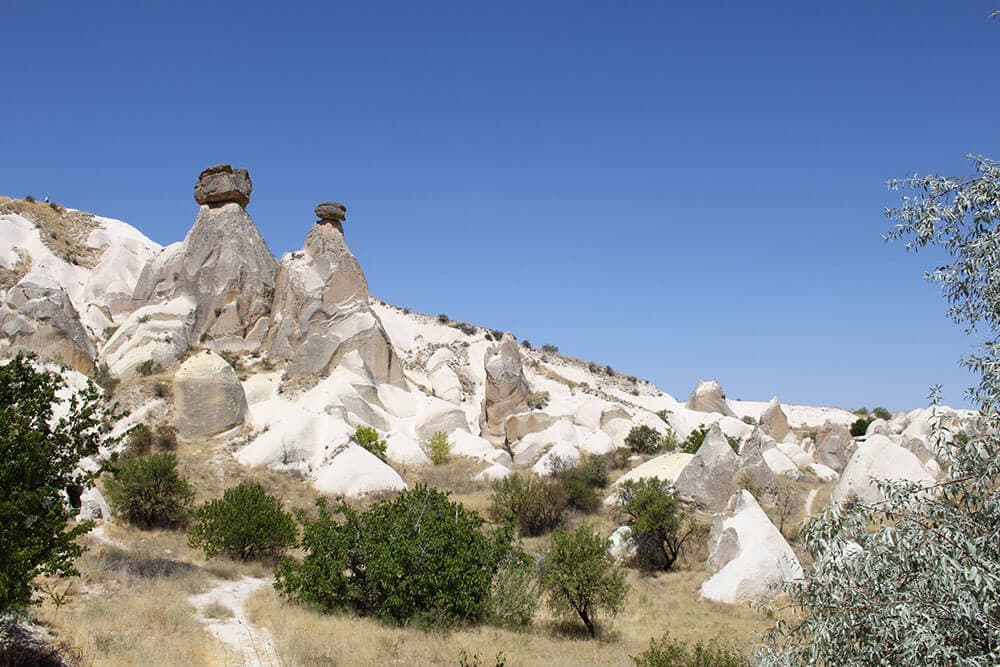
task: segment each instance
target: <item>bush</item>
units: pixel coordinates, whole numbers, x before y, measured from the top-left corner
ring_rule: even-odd
[[[446,463],[450,457],[451,449],[451,444],[448,439],[447,434],[443,432],[437,432],[432,435],[427,447],[430,451],[430,457],[433,464],[438,465]]]
[[[526,558],[512,543],[512,531],[508,528],[483,532],[483,517],[448,499],[447,494],[420,484],[392,499],[376,500],[368,510],[360,513],[342,502],[332,513],[323,500],[317,501],[318,515],[313,520],[300,513],[303,526],[301,545],[306,554],[301,562],[284,558],[276,569],[275,588],[287,599],[313,605],[325,611],[347,610],[398,623],[415,621],[444,627],[459,622],[480,620],[488,610],[491,585],[501,563]]]
[[[491,584],[487,615],[488,620],[495,625],[507,627],[522,627],[530,625],[539,607],[539,591],[537,578],[530,561],[523,559],[507,559],[500,564]]]
[[[113,477],[107,482],[111,503],[118,515],[127,522],[141,528],[176,527],[185,524],[189,517],[189,509],[194,493],[189,483],[176,472],[176,456],[171,451],[127,459],[116,466]]]
[[[556,482],[543,480],[533,476],[524,476],[515,473],[493,483],[493,491],[490,514],[494,520],[516,522],[520,536],[536,536],[546,533],[562,523],[567,509],[569,501],[563,488]]]
[[[874,420],[871,418],[861,417],[850,425],[850,433],[852,437],[860,437],[865,435],[868,427]]]
[[[607,462],[603,456],[592,455],[583,457],[574,465],[568,465],[560,459],[555,459],[554,464],[551,468],[555,479],[563,491],[568,507],[581,512],[590,513],[598,510],[602,502],[596,490],[603,487],[608,483]]]
[[[136,374],[141,377],[145,377],[162,372],[163,369],[162,364],[151,359],[147,359],[141,363],[136,368]]]
[[[882,407],[876,407],[872,412],[872,416],[878,419],[882,419],[888,421],[892,419],[892,415],[886,408]]]
[[[596,617],[599,610],[615,615],[623,608],[629,588],[623,572],[608,551],[608,540],[603,538],[588,526],[582,525],[572,532],[557,528],[553,533],[551,547],[544,553],[541,569],[541,585],[546,594],[550,608],[557,615],[577,615],[592,637],[596,637]]]
[[[683,452],[691,454],[695,454],[699,449],[708,433],[708,428],[703,426],[692,430],[686,440],[682,443],[680,447]]]
[[[666,433],[660,437],[658,444],[658,450],[663,451],[672,452],[677,450],[682,446],[674,430],[668,426]]]
[[[521,342],[521,346],[525,348],[526,349],[532,349],[532,345],[528,339],[526,339]],[[496,339],[499,340],[499,338]]]
[[[558,346],[550,344],[543,344],[541,350],[544,352],[552,354],[557,354],[559,350]]]
[[[649,648],[638,656],[629,656],[637,667],[749,667],[750,661],[735,648],[721,644],[714,640],[705,645],[699,641],[694,647],[690,647],[682,641],[675,639],[667,632],[659,640],[651,638]]]
[[[727,441],[733,452],[739,455],[740,451],[741,443],[740,437],[724,435]]]
[[[126,456],[143,456],[158,451],[174,451],[177,446],[177,439],[176,432],[167,424],[161,423],[152,430],[144,424],[138,424],[129,431]]]
[[[197,521],[190,532],[188,542],[190,547],[202,550],[207,558],[212,558],[221,553],[234,559],[244,560],[266,560],[278,557],[288,548],[295,544],[297,536],[296,524],[291,514],[283,510],[280,501],[266,492],[262,485],[255,483],[244,482],[225,491],[223,497],[206,503],[196,511]]]
[[[450,320],[449,316],[446,314],[439,314],[437,317],[437,321],[441,324],[447,324]]]
[[[619,488],[617,502],[617,513],[625,518],[632,531],[632,538],[636,545],[635,564],[642,569],[668,571],[683,552],[685,546],[690,540],[706,533],[706,528],[676,500],[666,483],[656,477],[626,482]]]
[[[354,442],[384,461],[386,460],[387,445],[387,441],[379,438],[378,432],[373,428],[366,426],[359,425],[356,430],[352,438]]]
[[[648,425],[640,425],[632,428],[626,437],[625,444],[634,452],[640,454],[655,454],[660,449],[660,433]]]
[[[76,539],[92,528],[91,522],[69,523],[77,512],[65,501],[67,489],[82,490],[93,476],[79,467],[81,458],[96,455],[102,448],[116,446],[122,438],[109,436],[111,422],[120,416],[104,409],[99,388],[92,382],[66,397],[66,382],[56,373],[35,367],[31,356],[20,354],[0,366],[0,617],[10,609],[29,605],[42,583],[38,575],[71,576],[77,574],[72,563],[84,551]]]

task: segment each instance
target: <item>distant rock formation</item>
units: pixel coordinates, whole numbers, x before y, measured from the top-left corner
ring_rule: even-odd
[[[838,472],[843,471],[855,448],[854,442],[848,427],[843,425],[835,425],[828,422],[819,428],[817,432],[814,457],[817,463],[824,465]]]
[[[788,420],[777,397],[775,395],[767,405],[760,417],[759,424],[762,431],[773,438],[778,441],[784,440],[790,431]]]
[[[486,352],[484,360],[486,377],[484,398],[480,420],[482,435],[495,444],[502,444],[507,436],[505,426],[508,416],[528,410],[527,398],[530,391],[523,372],[521,355],[515,340],[511,334],[505,332],[499,344],[490,346]]]
[[[202,205],[194,225],[181,244],[165,248],[160,257],[145,266],[132,297],[136,307],[187,296],[197,305],[189,339],[217,351],[253,351],[259,348],[269,327],[271,306],[278,267],[265,242],[244,207],[249,200],[251,185],[246,170],[234,169],[228,165],[218,165],[202,172],[195,187],[195,199]]]
[[[679,497],[710,511],[717,511],[724,507],[729,498],[735,490],[736,482],[735,476],[740,463],[739,458],[729,444],[724,434],[717,424],[713,424],[693,458],[683,469],[676,479],[675,488]]]
[[[282,258],[278,269],[271,323],[264,346],[269,357],[290,362],[288,372],[293,375],[326,374],[347,353],[356,350],[376,382],[403,386],[404,379],[401,365],[380,320],[370,307],[367,280],[357,260],[345,242],[342,224],[347,209],[341,203],[325,202],[315,208],[319,220],[311,229],[300,252],[287,253]]]
[[[853,496],[867,503],[874,503],[884,499],[874,480],[888,480],[932,483],[935,477],[929,473],[916,455],[894,442],[884,435],[873,435],[855,451],[843,472],[831,499],[837,504]]]
[[[717,380],[700,381],[693,390],[686,404],[687,409],[702,412],[714,412],[729,416],[735,416],[728,404],[723,390]]]
[[[179,436],[188,439],[211,437],[243,425],[247,412],[247,402],[243,388],[232,367],[221,356],[209,351],[194,355],[184,362],[175,374],[173,382],[173,393],[175,405],[175,425]]]

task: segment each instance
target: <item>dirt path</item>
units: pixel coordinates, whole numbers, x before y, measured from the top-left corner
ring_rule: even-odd
[[[270,580],[248,576],[235,581],[222,581],[213,588],[203,593],[192,596],[187,600],[196,610],[195,616],[213,636],[219,639],[225,649],[224,666],[280,667],[280,661],[275,650],[273,639],[267,629],[254,626],[249,622],[243,603],[255,592],[262,587],[270,584]]]
[[[804,517],[810,517],[812,510],[812,506],[818,492],[818,489],[811,489],[808,493],[805,500],[804,511]]]

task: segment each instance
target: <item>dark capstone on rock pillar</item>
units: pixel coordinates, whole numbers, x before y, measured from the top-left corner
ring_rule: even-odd
[[[322,202],[315,207],[315,214],[319,219],[319,223],[328,223],[343,222],[346,218],[346,206],[339,202]]]
[[[230,164],[220,164],[205,169],[200,174],[194,188],[194,198],[198,204],[214,207],[229,203],[236,203],[245,208],[248,204],[252,188],[250,176],[246,169],[234,169]]]

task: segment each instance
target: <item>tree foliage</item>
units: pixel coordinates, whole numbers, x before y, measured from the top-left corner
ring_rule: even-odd
[[[514,473],[493,483],[490,514],[494,520],[512,522],[517,526],[519,534],[523,536],[539,536],[551,530],[563,522],[569,505],[570,498],[561,484],[533,476]]]
[[[623,608],[629,588],[625,575],[608,551],[608,540],[602,537],[587,525],[582,525],[573,531],[557,529],[553,532],[551,546],[544,554],[541,567],[541,585],[546,594],[550,608],[558,615],[569,615],[576,614],[592,637],[596,636],[596,616],[601,610],[615,616]]]
[[[654,429],[647,425],[639,425],[632,428],[627,435],[624,444],[634,452],[640,454],[655,454],[660,448],[660,434]]]
[[[75,511],[67,502],[66,490],[83,488],[94,475],[79,468],[81,458],[97,455],[101,448],[116,445],[119,439],[110,437],[110,421],[118,416],[104,405],[101,391],[91,382],[78,391],[69,393],[65,382],[58,374],[36,366],[31,356],[19,355],[0,367],[0,614],[11,608],[28,605],[38,587],[34,582],[39,575],[68,576],[76,574],[72,563],[84,550],[75,541],[93,526],[87,521],[70,527]]]
[[[221,553],[238,560],[272,559],[279,556],[296,542],[297,530],[294,518],[282,508],[280,501],[267,493],[262,485],[255,483],[244,482],[225,491],[222,498],[209,501],[196,511],[197,520],[189,535],[189,546],[203,550],[207,558],[212,558]]]
[[[1000,663],[1000,413],[1000,361],[998,343],[1000,314],[1000,169],[994,161],[974,156],[975,175],[963,178],[929,176],[890,181],[890,188],[911,190],[900,206],[885,212],[897,224],[887,238],[904,240],[909,250],[938,245],[952,260],[928,274],[929,279],[941,285],[948,301],[950,317],[983,337],[980,350],[964,362],[981,376],[981,383],[969,393],[981,410],[969,438],[948,438],[951,423],[939,418],[934,436],[946,475],[939,483],[879,482],[882,500],[876,503],[852,502],[832,507],[804,527],[802,537],[814,560],[804,581],[792,584],[788,590],[802,620],[777,624],[762,655],[765,664],[928,665],[991,665]],[[937,403],[938,389],[930,397]]]
[[[161,452],[126,459],[114,465],[113,476],[107,483],[111,503],[118,515],[127,522],[140,528],[174,528],[184,525],[190,517],[190,509],[194,494],[192,487],[176,470],[177,461],[174,452]]]
[[[626,482],[618,489],[617,511],[627,522],[631,529],[631,535],[636,547],[635,564],[643,569],[668,571],[683,552],[685,545],[707,531],[701,523],[677,501],[666,483],[656,477]]]
[[[377,431],[371,427],[359,425],[352,437],[355,443],[362,447],[384,461],[386,460],[387,442],[385,439],[380,439]]]
[[[508,526],[487,533],[482,530],[484,521],[477,513],[449,500],[447,494],[421,484],[391,500],[379,500],[362,513],[341,502],[332,512],[323,500],[319,501],[317,517],[311,519],[302,514],[304,560],[283,559],[276,571],[276,588],[289,599],[310,604],[327,611],[344,609],[398,623],[414,620],[438,626],[481,619],[487,611],[493,577],[502,562],[526,558],[512,543],[512,531]]]

